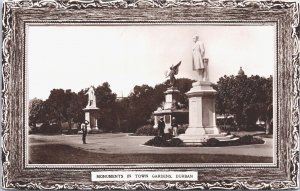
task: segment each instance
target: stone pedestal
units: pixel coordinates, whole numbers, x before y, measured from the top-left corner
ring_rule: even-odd
[[[186,134],[179,135],[178,139],[179,138],[186,144],[201,144],[206,141],[210,138],[216,138],[221,140],[226,140],[225,134],[220,134],[219,130],[216,125],[215,103],[215,99],[216,91],[211,87],[211,83],[207,81],[203,82],[197,82],[193,83],[193,87],[190,91],[186,93],[189,99],[189,126],[185,133]]]
[[[158,122],[161,116],[162,117],[164,118],[165,125],[165,129],[164,132],[168,134],[171,128],[172,111],[177,108],[175,107],[176,102],[179,92],[180,91],[173,87],[170,88],[169,88],[164,92],[165,96],[165,101],[163,105],[163,108],[159,109],[158,110],[154,112],[154,123],[155,121],[154,127],[157,128],[158,126]]]
[[[164,92],[165,96],[165,100],[164,107],[163,105],[164,110],[169,110],[174,109],[177,107],[175,106],[178,96],[179,92],[180,91],[175,88],[168,88],[167,91]]]
[[[189,127],[187,132],[191,132],[194,133],[198,132],[197,134],[216,134],[220,133],[216,126],[215,103],[215,99],[216,91],[211,87],[211,83],[209,82],[197,82],[193,84],[193,88],[188,92],[186,93],[189,99]]]
[[[154,114],[154,128],[157,128],[158,126],[158,122],[161,117],[163,117],[163,119],[165,123],[165,127],[164,131],[165,133],[169,133],[169,132],[171,128],[172,111],[173,110],[163,110],[161,111],[155,111]]]
[[[97,110],[99,110],[99,108],[95,107],[87,107],[83,109],[85,113],[85,120],[89,122],[89,124],[87,126],[87,131],[89,132],[94,131],[94,132],[98,131],[98,127],[96,115]]]
[[[165,101],[162,108],[158,108],[157,110],[153,112],[154,118],[154,128],[157,128],[158,126],[158,122],[161,117],[163,117],[165,124],[165,128],[164,132],[167,133],[169,133],[172,127],[171,126],[172,117],[181,118],[185,118],[186,114],[187,116],[187,111],[177,109],[176,104],[179,93],[179,92],[180,91],[173,87],[169,88],[164,92],[165,96]]]

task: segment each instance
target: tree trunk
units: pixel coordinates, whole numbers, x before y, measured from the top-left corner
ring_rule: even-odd
[[[267,116],[266,123],[266,135],[269,135],[270,133],[270,120]]]

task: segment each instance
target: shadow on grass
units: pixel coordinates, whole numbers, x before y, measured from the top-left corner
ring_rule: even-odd
[[[149,154],[145,153],[141,154],[109,154],[95,153],[86,151],[66,145],[58,144],[50,144],[48,145],[34,145],[30,146],[29,153],[29,164],[126,164],[149,163],[272,163],[272,157],[260,157],[252,156],[234,155],[212,154]]]

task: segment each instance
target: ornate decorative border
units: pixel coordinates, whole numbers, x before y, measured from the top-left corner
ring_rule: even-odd
[[[292,31],[293,47],[294,49],[292,57],[293,75],[293,86],[292,109],[292,122],[291,126],[292,130],[292,142],[294,147],[292,149],[292,153],[290,161],[291,165],[291,177],[292,181],[296,183],[299,182],[299,176],[298,178],[299,172],[299,140],[300,112],[300,63],[299,54],[300,56],[299,49],[299,37],[297,37],[296,29],[299,24],[299,4],[293,6],[293,21],[291,25],[293,32]]]
[[[23,155],[24,167],[26,169],[43,169],[51,171],[58,169],[64,171],[71,169],[74,170],[87,169],[91,170],[96,169],[125,169],[125,168],[130,170],[135,169],[150,169],[167,168],[180,170],[184,170],[187,168],[237,168],[260,169],[274,167],[278,167],[278,161],[276,160],[271,163],[203,163],[205,164],[197,163],[179,163],[168,165],[159,163],[157,164],[130,164],[125,166],[121,164],[52,164],[28,164],[28,141],[26,133],[23,133],[24,138],[23,147],[24,157]],[[102,21],[98,22],[94,21],[92,22],[88,21],[84,22],[80,21],[73,21],[61,20],[58,22],[54,20],[47,20],[46,22],[42,22],[38,20],[26,20],[25,24],[25,34],[28,34],[28,26],[47,26],[50,22],[51,26],[60,26],[63,22],[64,26],[78,26],[91,25],[95,26],[124,25],[151,25],[155,23],[155,25],[168,25],[173,23],[162,21],[158,22],[146,22],[146,21],[135,23],[137,22],[123,21],[124,22],[114,21],[104,22]],[[271,22],[267,20],[255,21],[237,20],[233,20],[229,25],[255,26],[259,26],[270,25],[274,26],[274,32],[277,33],[278,29],[277,22]],[[276,132],[274,132],[274,137],[273,158],[278,158],[278,150],[277,145],[278,141],[277,137],[278,133],[278,128],[276,128]],[[26,97],[26,91],[24,94],[25,101],[24,106],[24,123],[28,125],[28,112],[26,112],[26,103],[28,103],[28,99]],[[198,22],[191,22],[199,26],[213,23],[212,22],[196,21]],[[220,26],[226,24],[222,21],[214,21],[213,25]],[[278,97],[276,92],[275,92],[273,104],[277,106],[277,101]],[[183,24],[183,25],[190,24],[190,22],[176,22],[176,26]],[[24,47],[25,53],[24,59],[26,60],[27,50],[26,41]],[[274,67],[274,78],[277,78],[277,67]],[[26,79],[25,77],[24,84],[24,91],[28,88]],[[273,80],[275,90],[277,87],[277,80]],[[277,37],[274,42],[275,46],[274,49],[277,49]],[[278,114],[274,111],[273,118],[276,119]],[[274,121],[274,127],[277,127],[277,122],[275,119]],[[28,130],[25,124],[25,132],[29,131]],[[27,70],[24,75],[28,74]],[[25,66],[27,63],[25,60]]]
[[[2,129],[2,163],[3,167],[2,186],[6,188],[29,189],[152,189],[242,189],[286,189],[298,187],[299,158],[299,128],[300,88],[300,73],[298,39],[296,35],[296,28],[299,24],[299,4],[295,2],[280,2],[242,1],[236,1],[232,0],[226,1],[194,0],[190,0],[168,1],[163,3],[159,0],[139,0],[133,3],[128,3],[122,0],[106,2],[95,0],[71,0],[67,1],[51,0],[43,0],[39,1],[33,0],[29,0],[13,1],[9,0],[3,3],[3,18],[2,22],[3,26],[2,73],[2,94],[1,98],[2,110],[2,119],[1,123]],[[143,7],[164,8],[182,6],[195,6],[225,8],[248,8],[255,7],[261,9],[265,9],[269,10],[275,7],[279,7],[283,9],[292,8],[293,12],[293,19],[291,24],[292,32],[291,36],[293,41],[293,47],[294,51],[292,56],[293,76],[293,91],[291,107],[292,109],[292,123],[290,128],[292,129],[292,138],[291,136],[292,150],[290,160],[286,161],[290,164],[290,172],[291,181],[276,181],[269,183],[248,184],[247,182],[236,181],[228,183],[224,182],[206,183],[177,182],[173,184],[169,183],[156,183],[157,185],[149,183],[118,183],[113,185],[109,184],[97,185],[67,184],[58,184],[45,186],[41,183],[26,183],[24,184],[16,182],[15,183],[9,182],[9,167],[11,164],[10,160],[9,139],[10,135],[9,122],[9,117],[10,105],[9,98],[10,94],[11,72],[12,68],[10,60],[12,55],[10,55],[14,30],[13,28],[14,24],[12,21],[12,9],[19,8],[47,8],[52,7],[65,10],[70,9],[103,8],[136,8]]]
[[[283,182],[273,182],[269,184],[264,183],[256,184],[251,185],[246,182],[235,181],[231,183],[222,182],[210,183],[199,183],[183,182],[167,183],[159,185],[154,185],[150,183],[142,183],[144,182],[130,184],[130,183],[119,184],[113,185],[93,185],[71,184],[57,184],[50,186],[44,186],[39,183],[31,183],[22,185],[18,183],[14,184],[9,184],[9,188],[23,189],[38,190],[47,190],[51,189],[56,190],[86,190],[84,189],[103,190],[208,190],[212,189],[217,190],[246,190],[253,189],[257,190],[286,189],[296,188],[296,184],[289,181]]]

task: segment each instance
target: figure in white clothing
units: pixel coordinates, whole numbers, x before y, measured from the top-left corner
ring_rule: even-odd
[[[86,94],[84,95],[88,95],[88,103],[87,107],[96,107],[96,101],[95,92],[93,87],[90,87]]]
[[[193,69],[195,72],[196,70],[199,76],[199,81],[204,81],[208,80],[207,71],[208,71],[207,67],[207,62],[205,62],[205,48],[203,43],[199,41],[199,36],[195,36],[193,39],[193,40],[195,43],[192,50],[192,53]]]

